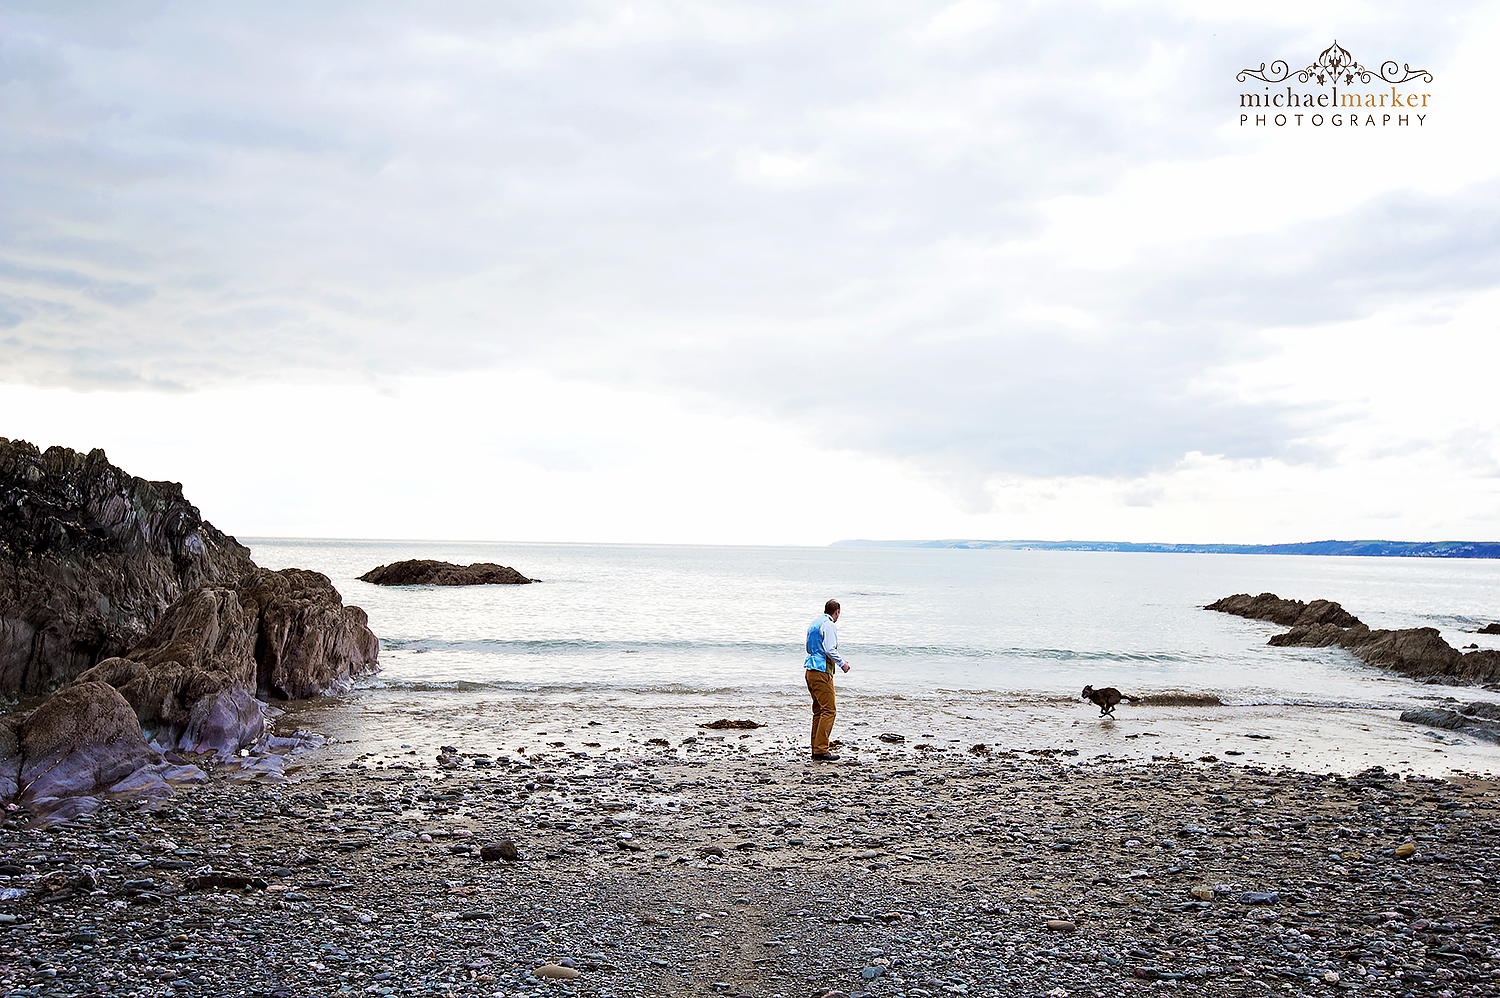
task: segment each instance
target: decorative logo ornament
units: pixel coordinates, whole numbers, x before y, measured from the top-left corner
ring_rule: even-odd
[[[1300,84],[1315,79],[1319,85],[1351,85],[1357,76],[1362,84],[1369,84],[1373,77],[1394,85],[1418,79],[1428,83],[1434,81],[1430,71],[1410,69],[1409,64],[1399,64],[1393,60],[1382,62],[1379,72],[1362,67],[1335,39],[1333,44],[1321,52],[1316,61],[1306,68],[1293,73],[1285,60],[1275,60],[1268,71],[1265,62],[1257,69],[1244,69],[1235,77],[1240,83],[1252,78],[1268,83],[1280,83],[1295,75]]]

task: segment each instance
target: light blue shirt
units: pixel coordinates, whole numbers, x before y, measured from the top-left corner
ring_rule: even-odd
[[[830,662],[836,666],[843,665],[844,661],[836,652],[838,637],[835,623],[828,614],[823,614],[809,625],[806,641],[807,657],[804,664],[805,669],[826,672]]]

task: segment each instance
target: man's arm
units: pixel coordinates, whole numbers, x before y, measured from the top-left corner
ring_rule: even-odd
[[[838,635],[835,624],[831,621],[823,621],[822,628],[823,647],[825,657],[829,663],[842,668],[845,672],[849,671],[849,664],[837,652]]]

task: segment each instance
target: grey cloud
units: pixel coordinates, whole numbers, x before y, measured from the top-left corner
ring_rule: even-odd
[[[35,284],[78,291],[90,300],[110,305],[123,306],[139,304],[149,300],[154,296],[154,289],[140,284],[102,279],[71,270],[21,266],[0,259],[0,279],[6,279],[19,284]]]
[[[1166,314],[1243,329],[1282,325],[1299,326],[1361,318],[1384,304],[1424,296],[1471,292],[1495,286],[1500,280],[1500,186],[1492,183],[1444,197],[1401,193],[1384,196],[1338,217],[1296,225],[1279,232],[1196,245],[1178,250],[1169,262],[1167,276],[1154,279],[1139,274],[1142,290],[1125,311],[1137,317]]]
[[[0,216],[0,306],[24,335],[0,342],[0,367],[11,379],[136,387],[292,378],[369,379],[529,363],[568,373],[690,396],[833,432],[848,445],[920,460],[962,476],[989,473],[1139,475],[1192,451],[1317,459],[1304,441],[1318,411],[1238,401],[1198,387],[1205,372],[1266,353],[1257,329],[1362,314],[1395,296],[1489,286],[1495,278],[1489,194],[1443,199],[1389,198],[1331,222],[1265,237],[1218,241],[1108,272],[1082,272],[1010,253],[1040,229],[1039,202],[1060,195],[1106,193],[1126,168],[1224,153],[1216,134],[1242,61],[1291,54],[1312,43],[1252,26],[1218,34],[1184,14],[1083,2],[1005,6],[996,22],[938,40],[927,27],[942,5],[724,3],[625,7],[559,2],[437,6],[264,4],[238,10],[174,3],[0,10],[0,140],[8,151]],[[1370,49],[1419,45],[1439,57],[1461,29],[1433,27],[1403,42],[1386,7],[1373,9]],[[1082,307],[1101,327],[1085,336],[1025,317],[1023,304]],[[1164,83],[1144,91],[1137,77],[1163,59]]]

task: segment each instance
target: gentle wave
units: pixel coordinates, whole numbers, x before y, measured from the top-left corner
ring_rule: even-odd
[[[425,638],[417,639],[381,639],[382,651],[421,653],[460,653],[506,655],[586,654],[697,653],[737,653],[789,660],[803,655],[800,644],[736,641],[641,641],[562,639],[459,639]],[[1161,652],[1130,652],[1057,648],[986,648],[970,646],[861,644],[848,650],[849,656],[907,659],[1014,660],[1179,663],[1211,660],[1208,656]]]
[[[682,682],[660,683],[548,682],[508,680],[475,681],[465,680],[443,681],[406,680],[372,677],[359,682],[360,689],[396,694],[442,693],[541,696],[586,694],[592,696],[680,696],[701,697],[786,696],[801,700],[806,694],[787,684],[749,684],[737,686],[699,686]],[[1220,708],[1227,710],[1274,707],[1364,710],[1399,709],[1390,702],[1280,695],[1272,692],[1164,690],[1136,690],[1139,707]],[[991,701],[988,707],[1070,706],[1085,702],[1077,693],[1034,689],[955,689],[938,686],[916,693],[905,691],[899,694],[847,686],[840,689],[840,698],[859,702],[889,700]]]
[[[357,684],[358,689],[402,693],[469,693],[474,692],[536,694],[558,693],[671,695],[736,696],[752,691],[758,693],[779,692],[781,687],[727,687],[697,686],[680,683],[646,684],[586,682],[546,682],[510,680],[475,681],[463,680],[389,680],[376,677],[362,680]]]

